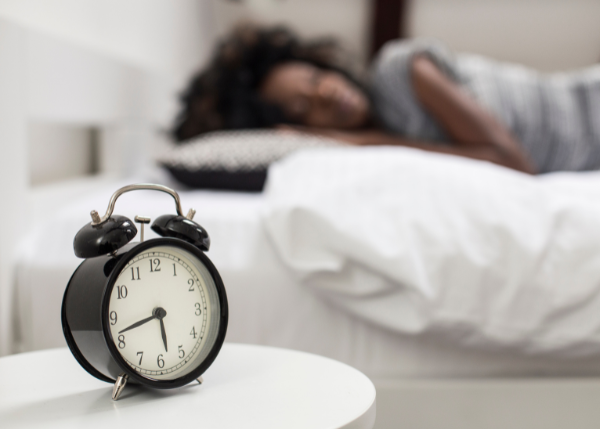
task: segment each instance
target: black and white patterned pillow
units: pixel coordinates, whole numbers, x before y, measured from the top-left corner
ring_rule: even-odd
[[[262,190],[265,182],[268,168],[270,164],[299,149],[319,147],[328,147],[340,145],[337,141],[330,139],[287,131],[269,130],[247,130],[245,131],[224,131],[207,134],[183,144],[172,147],[159,157],[159,163],[166,167],[177,180],[191,187],[206,189],[221,189],[258,192]]]

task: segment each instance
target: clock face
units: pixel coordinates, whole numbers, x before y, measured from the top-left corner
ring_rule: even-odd
[[[213,279],[207,269],[197,257],[185,250],[174,246],[158,246],[147,249],[133,257],[123,269],[114,284],[110,297],[108,316],[112,340],[124,360],[139,374],[147,378],[158,380],[171,380],[179,378],[197,368],[207,356],[213,346],[217,335],[220,312],[217,290]]]

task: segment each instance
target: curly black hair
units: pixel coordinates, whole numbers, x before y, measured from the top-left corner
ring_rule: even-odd
[[[272,68],[279,64],[292,61],[300,61],[309,63],[320,68],[338,71],[352,81],[358,84],[351,74],[341,66],[342,51],[333,39],[323,39],[307,43],[301,43],[296,35],[286,27],[261,28],[248,23],[237,26],[229,36],[220,42],[207,68],[202,71],[193,78],[181,97],[182,109],[171,132],[175,141],[182,142],[207,132],[226,129],[243,129],[271,127],[279,123],[292,123],[280,108],[261,99],[257,92],[262,82]]]

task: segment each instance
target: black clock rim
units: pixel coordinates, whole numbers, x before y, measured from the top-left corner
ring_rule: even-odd
[[[87,361],[80,351],[72,335],[71,329],[68,323],[66,312],[66,305],[67,293],[70,286],[72,278],[85,261],[80,264],[71,277],[67,285],[68,285],[63,296],[61,312],[61,318],[63,333],[68,346],[78,363],[90,374],[102,381],[110,383],[114,383],[116,381],[106,376],[100,372]]]
[[[215,360],[224,342],[228,323],[228,304],[224,285],[218,272],[208,257],[199,249],[191,244],[176,238],[164,237],[145,241],[137,245],[123,256],[115,266],[107,282],[102,303],[102,323],[105,341],[111,355],[123,372],[129,376],[130,381],[154,388],[167,389],[184,386],[195,380],[205,372]],[[109,306],[111,293],[118,276],[127,263],[134,257],[147,249],[161,245],[179,247],[198,257],[208,270],[215,283],[221,311],[219,325],[219,330],[213,346],[204,360],[196,369],[181,377],[173,380],[157,380],[147,378],[137,373],[123,358],[114,343],[109,324]]]

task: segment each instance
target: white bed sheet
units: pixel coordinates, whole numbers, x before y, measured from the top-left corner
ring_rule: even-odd
[[[371,324],[336,307],[312,289],[306,287],[281,263],[261,223],[263,195],[200,191],[180,192],[184,211],[191,207],[197,210],[196,221],[205,227],[211,236],[212,244],[208,255],[218,268],[226,285],[230,308],[230,318],[227,341],[277,346],[306,351],[330,357],[354,366],[376,381],[391,378],[434,377],[539,376],[600,375],[600,361],[591,358],[561,359],[548,355],[532,357],[506,350],[480,350],[457,346],[441,336],[432,334],[412,336],[391,332]],[[94,209],[103,214],[110,196],[122,183],[115,183],[87,195],[82,195],[39,226],[24,242],[21,248],[16,278],[20,349],[24,351],[65,346],[60,324],[60,309],[63,293],[70,276],[80,262],[72,253],[73,236],[88,219],[90,210]],[[142,215],[154,218],[161,214],[174,212],[173,200],[165,194],[147,191],[122,196],[117,203],[115,213],[129,216]],[[151,230],[147,237],[155,235]]]
[[[407,334],[435,332],[470,347],[500,350],[515,349],[523,353],[558,356],[600,356],[600,172],[559,173],[531,176],[485,162],[407,148],[381,147],[310,150],[292,155],[270,167],[263,222],[284,263],[310,287],[324,295],[341,308],[384,329]]]

